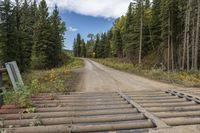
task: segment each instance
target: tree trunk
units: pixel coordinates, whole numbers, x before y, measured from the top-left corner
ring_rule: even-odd
[[[170,33],[171,31],[170,37],[171,45],[170,43],[171,47],[171,69],[173,73],[174,70],[174,47],[173,40],[174,42],[173,37],[173,17],[171,17],[171,14],[170,16],[171,18],[169,19],[171,20],[170,23]]]
[[[197,1],[198,9],[197,21],[196,32],[196,36],[195,49],[195,53],[194,57],[195,55],[194,69],[197,70],[198,68],[198,53],[199,45],[198,47],[199,43],[198,45],[199,41],[199,30],[200,16],[200,1],[198,0]]]
[[[191,0],[189,0],[189,6],[188,11],[189,9],[188,13],[187,26],[186,25],[187,29],[187,40],[186,38],[187,42],[186,40],[187,55],[187,71],[191,70],[190,69],[190,49],[189,45],[190,39],[190,16],[191,4]]]
[[[192,23],[193,23],[192,26],[193,24],[192,33],[192,64],[191,69],[193,70],[194,69],[195,55],[195,21],[193,16]]]
[[[188,19],[188,15],[189,1],[191,0],[189,0],[187,4],[187,6],[185,18],[185,25],[184,36],[183,49],[182,63],[182,70],[186,69],[185,68],[185,61],[186,49],[187,35],[187,31]]]
[[[170,29],[171,31],[170,26],[170,14],[169,12],[168,21],[168,57],[167,61],[168,59],[167,64],[167,68],[169,72],[170,70],[170,44],[171,46],[170,42],[171,44],[170,37]]]
[[[140,22],[141,20],[140,27],[140,40],[139,53],[139,65],[141,65],[141,60],[142,50],[143,36],[143,0],[141,0],[141,16],[140,20],[141,18]]]

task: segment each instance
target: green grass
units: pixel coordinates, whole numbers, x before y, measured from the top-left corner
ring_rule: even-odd
[[[105,59],[93,59],[96,61],[100,63],[110,67],[113,68],[131,73],[132,73],[149,78],[169,83],[173,83],[181,85],[188,87],[200,87],[200,71],[182,72],[167,72],[160,69],[147,69],[147,67],[142,68],[136,65],[134,65],[126,60],[124,59],[112,58],[109,58]]]
[[[33,86],[32,91],[33,89],[34,93],[48,92],[67,92],[71,91],[71,88],[69,88],[68,81],[74,78],[74,73],[72,70],[76,69],[82,66],[83,66],[83,64],[82,60],[73,58],[60,68],[56,68],[49,70],[33,70],[23,76],[23,79],[25,79],[25,84],[28,84]]]
[[[26,86],[19,86],[17,92],[12,89],[7,89],[9,90],[3,93],[4,101],[5,104],[13,104],[20,107],[31,107],[31,105],[30,96],[35,95],[39,93],[50,93],[59,92],[68,93],[75,90],[74,89],[75,83],[77,78],[78,78],[77,74],[72,70],[79,68],[83,66],[83,61],[80,59],[74,58],[70,58],[63,66],[49,70],[30,70],[29,72],[22,74],[22,77],[24,81],[25,85]]]

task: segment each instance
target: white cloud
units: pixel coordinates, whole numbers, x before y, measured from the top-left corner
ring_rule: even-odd
[[[78,29],[73,27],[69,27],[68,26],[67,31],[74,32],[78,31]]]
[[[92,16],[97,17],[111,18],[115,18],[120,17],[120,16],[125,14],[127,10],[129,3],[133,0],[46,0],[49,7],[52,8],[53,8],[56,3],[60,9],[65,10],[72,11],[79,14]]]

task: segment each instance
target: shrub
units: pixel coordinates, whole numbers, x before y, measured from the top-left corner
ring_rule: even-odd
[[[30,99],[31,93],[28,87],[26,86],[18,85],[17,89],[15,90],[17,91],[12,90],[14,91],[7,91],[3,93],[3,96],[5,104],[13,104],[19,107],[31,107],[31,103]]]

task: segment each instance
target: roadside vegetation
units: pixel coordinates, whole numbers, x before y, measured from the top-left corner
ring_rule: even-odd
[[[30,97],[36,95],[40,93],[49,93],[50,96],[52,94],[50,93],[55,93],[62,92],[63,94],[67,94],[72,91],[75,91],[76,83],[78,76],[76,72],[74,70],[83,66],[83,62],[81,59],[73,58],[71,57],[65,64],[60,67],[46,70],[32,70],[23,74],[22,76],[24,80],[25,86],[21,86],[19,85],[17,89],[19,91],[15,91],[12,89],[7,89],[7,91],[3,93],[4,103],[6,105],[15,105],[18,107],[31,107],[31,101]],[[52,97],[53,99],[53,94]]]
[[[188,87],[200,87],[200,71],[180,72],[182,71],[172,72],[168,72],[161,69],[154,68],[144,67],[143,68],[137,65],[134,65],[126,59],[110,58],[106,58],[108,59],[93,59],[93,60],[98,62],[109,67],[119,70],[136,74],[142,76],[152,79],[157,80],[164,82],[166,82],[172,84],[177,84],[182,85]]]

